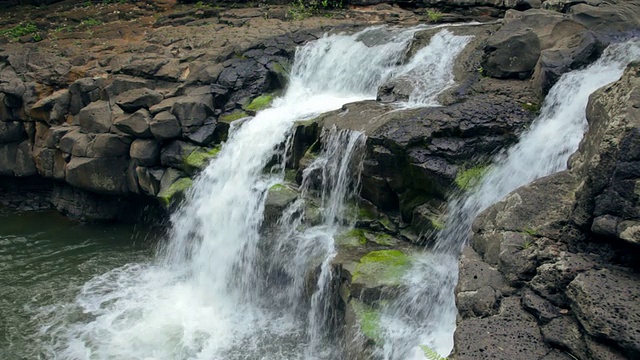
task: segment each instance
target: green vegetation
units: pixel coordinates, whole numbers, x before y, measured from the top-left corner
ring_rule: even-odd
[[[103,23],[102,21],[92,18],[87,18],[89,19],[82,20],[79,26],[95,26],[102,25]]]
[[[250,115],[243,111],[234,111],[234,112],[227,114],[222,115],[218,118],[220,122],[230,123],[236,120],[247,117]]]
[[[266,94],[268,95],[263,95],[259,96],[252,100],[250,104],[246,106],[245,110],[250,111],[258,111],[266,108],[270,105],[273,100],[273,96]]]
[[[176,195],[182,194],[193,185],[193,181],[189,178],[181,178],[175,182],[168,188],[160,192],[157,196],[163,204],[164,206],[168,207]]]
[[[438,218],[433,217],[429,219],[433,228],[434,229],[439,231],[444,229],[445,227],[445,223],[444,223]]]
[[[32,22],[27,22],[25,23],[21,23],[11,28],[3,30],[0,30],[0,36],[4,36],[9,37],[15,40],[26,35],[30,35],[31,33],[33,41],[38,41],[42,40],[42,36],[38,32],[41,30]]]
[[[375,341],[380,341],[382,337],[382,333],[380,325],[380,311],[374,308],[354,299],[355,300],[351,300],[351,305],[353,309],[362,334],[368,338]]]
[[[427,17],[430,22],[438,22],[442,19],[443,15],[442,13],[437,10],[433,10],[429,9],[428,11],[427,9]]]
[[[342,0],[295,0],[291,3],[291,7],[288,12],[288,13],[292,20],[302,20],[309,17],[327,10],[334,9],[339,9],[344,7]]]
[[[528,227],[524,229],[523,232],[531,236],[535,236],[537,235],[535,230],[532,228]]]
[[[482,177],[486,174],[488,170],[488,166],[478,166],[465,170],[459,171],[456,177],[455,182],[461,190],[467,190],[472,188],[477,185]]]
[[[269,191],[280,191],[286,189],[286,188],[287,187],[282,184],[275,184],[269,188]]]
[[[435,351],[429,347],[425,345],[419,345],[422,350],[425,356],[428,360],[447,360],[447,358],[443,357],[442,357]]]
[[[188,168],[192,170],[201,170],[205,168],[209,161],[217,156],[222,146],[218,145],[218,146],[209,149],[203,148],[198,148],[191,152],[184,160],[184,165]]]
[[[389,285],[396,285],[400,283],[402,278],[411,265],[409,257],[400,250],[381,250],[370,252],[362,257],[356,266],[353,278],[354,282],[360,279],[374,281]]]

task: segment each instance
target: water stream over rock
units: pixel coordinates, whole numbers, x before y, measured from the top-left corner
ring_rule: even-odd
[[[523,133],[516,145],[499,154],[487,168],[481,171],[486,173],[473,189],[450,201],[448,205],[448,217],[444,229],[437,234],[435,247],[416,260],[412,270],[405,280],[408,284],[407,291],[386,308],[382,316],[385,343],[378,353],[385,359],[423,359],[425,353],[433,350],[445,357],[452,350],[457,311],[455,306],[454,291],[458,278],[458,256],[470,234],[472,222],[480,212],[501,199],[512,191],[534,180],[565,169],[570,156],[576,151],[587,127],[585,111],[590,94],[601,87],[617,80],[622,74],[627,64],[640,56],[640,42],[634,41],[609,46],[599,60],[586,68],[563,75],[550,91],[543,104],[539,115],[529,130]]]
[[[403,65],[408,46],[415,32],[424,28],[396,29],[379,27],[367,29],[357,34],[325,36],[298,49],[286,93],[269,108],[260,112],[252,119],[232,128],[229,138],[218,155],[198,177],[181,207],[172,215],[169,241],[162,243],[154,261],[130,263],[93,278],[84,285],[74,301],[49,308],[41,326],[42,336],[49,339],[42,351],[52,357],[66,359],[297,359],[332,358],[338,356],[331,341],[331,318],[326,294],[331,280],[329,265],[334,252],[333,237],[339,229],[350,225],[344,203],[357,192],[364,136],[359,132],[331,130],[323,138],[323,151],[305,171],[300,199],[287,207],[275,228],[263,223],[266,197],[279,190],[287,191],[281,164],[286,160],[285,145],[294,123],[340,107],[345,103],[375,98],[378,85],[399,74],[416,74],[429,80],[415,84],[420,96],[411,98],[413,104],[434,105],[436,95],[451,85],[451,59],[464,48],[466,40],[443,29],[429,46]],[[322,214],[315,222],[310,220],[309,205]],[[313,177],[320,178],[320,184],[314,184]]]

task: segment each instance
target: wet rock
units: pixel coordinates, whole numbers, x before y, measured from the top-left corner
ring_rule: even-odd
[[[277,184],[269,189],[265,202],[264,221],[267,224],[276,224],[283,212],[298,196],[298,192],[285,185]]]
[[[148,167],[157,165],[159,162],[160,150],[160,146],[157,141],[153,140],[141,139],[136,139],[131,145],[130,152],[130,156],[133,161],[137,164],[141,166],[146,166]]]
[[[168,167],[172,167],[180,169],[185,169],[185,159],[198,147],[193,144],[182,141],[176,140],[170,143],[161,150],[160,163],[161,161],[162,166]]]
[[[111,108],[108,102],[104,101],[96,101],[81,109],[78,114],[80,126],[86,131],[96,133],[104,133],[109,132],[112,122]]]
[[[385,103],[395,102],[402,101],[408,101],[410,96],[415,90],[415,86],[411,80],[411,79],[404,77],[396,78],[385,83],[379,87],[376,100]]]
[[[116,104],[126,112],[133,113],[143,108],[148,109],[152,106],[160,102],[163,98],[161,94],[153,90],[146,88],[141,88],[128,91],[119,95],[116,99]]]
[[[116,128],[124,133],[137,137],[144,138],[152,137],[152,133],[150,129],[150,124],[152,120],[150,113],[145,109],[140,109],[130,115],[124,115],[116,119],[113,124]]]
[[[153,136],[159,141],[172,139],[177,138],[181,136],[181,128],[177,118],[174,115],[167,111],[163,111],[155,115],[150,124],[150,130]]]
[[[600,4],[581,3],[570,7],[568,12],[576,22],[580,23],[592,30],[607,34],[613,34],[617,32],[636,31],[640,28],[640,8],[635,1],[616,1],[614,2],[607,2],[606,6],[596,6]]]

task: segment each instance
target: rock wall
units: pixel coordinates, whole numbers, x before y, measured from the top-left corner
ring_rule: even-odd
[[[464,251],[460,263],[460,279],[456,292],[460,318],[455,337],[457,359],[569,358],[590,359],[628,359],[640,357],[640,331],[637,306],[640,295],[640,281],[636,259],[639,254],[637,224],[640,195],[635,191],[639,176],[637,137],[640,126],[640,63],[635,63],[629,66],[619,81],[596,92],[590,98],[587,114],[590,128],[567,170],[536,181],[515,191],[480,215],[474,224],[472,242]]]

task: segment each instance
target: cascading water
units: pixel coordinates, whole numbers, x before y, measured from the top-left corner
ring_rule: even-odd
[[[421,28],[403,29],[371,28],[354,35],[325,36],[298,49],[292,71],[290,84],[284,96],[274,101],[273,107],[260,112],[252,119],[233,129],[227,142],[218,155],[196,180],[183,205],[172,217],[170,241],[161,248],[156,262],[129,264],[96,277],[85,284],[75,302],[47,309],[42,317],[49,320],[41,329],[40,339],[49,339],[43,351],[47,358],[78,359],[265,359],[323,358],[318,345],[324,336],[323,325],[327,321],[325,292],[331,279],[328,267],[334,252],[332,236],[340,224],[345,200],[358,183],[348,170],[355,161],[364,136],[354,132],[337,132],[328,137],[325,153],[310,167],[303,185],[303,193],[312,191],[308,179],[313,168],[323,169],[319,204],[324,215],[320,224],[299,232],[293,225],[305,214],[294,207],[288,209],[275,236],[279,256],[265,257],[262,247],[269,246],[269,236],[262,233],[263,210],[268,189],[283,178],[282,172],[265,173],[264,169],[286,139],[295,121],[307,119],[350,102],[375,98],[377,87],[395,74],[410,71],[401,64],[413,34]],[[426,64],[430,69],[430,95],[421,99],[426,104],[431,103],[437,94],[452,84],[448,78],[442,81],[437,77],[450,66],[426,55],[407,64],[414,69]],[[458,54],[466,43],[444,29],[434,37],[427,54]],[[309,308],[299,305],[309,264],[321,266]],[[308,239],[321,239],[313,244]]]
[[[423,359],[424,355],[421,345],[433,350],[444,356],[448,355],[453,346],[453,335],[457,313],[453,291],[458,278],[458,256],[470,233],[472,222],[480,212],[501,199],[512,191],[534,180],[566,168],[569,156],[576,151],[587,127],[585,111],[589,95],[599,88],[617,80],[628,63],[640,57],[640,41],[636,40],[622,44],[615,44],[608,47],[599,60],[585,69],[565,74],[553,87],[543,103],[540,114],[530,129],[521,135],[519,143],[497,157],[477,187],[461,197],[450,202],[448,208],[448,218],[445,228],[437,235],[435,248],[418,259],[406,280],[408,290],[386,309],[382,318],[386,342],[378,352],[383,358],[396,360]]]

